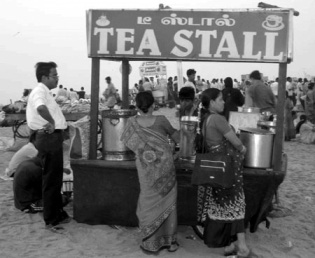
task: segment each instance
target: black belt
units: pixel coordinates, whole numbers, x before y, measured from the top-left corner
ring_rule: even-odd
[[[45,129],[41,129],[39,130],[33,130],[34,133],[43,134],[48,134],[48,131]],[[63,129],[56,129],[51,133],[60,133],[64,131]]]

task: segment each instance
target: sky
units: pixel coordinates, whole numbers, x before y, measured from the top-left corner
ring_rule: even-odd
[[[53,61],[57,63],[60,78],[58,83],[78,91],[82,85],[90,94],[91,84],[91,60],[87,55],[86,28],[86,10],[91,9],[155,9],[162,3],[174,9],[206,9],[257,8],[259,1],[247,0],[222,0],[218,1],[200,0],[189,1],[185,0],[162,0],[138,0],[134,1],[120,0],[111,1],[97,0],[56,0],[52,1],[38,0],[1,0],[0,36],[0,104],[9,104],[10,100],[15,101],[20,99],[25,88],[33,88],[37,85],[34,66],[38,61]],[[315,75],[315,67],[313,63],[315,59],[315,35],[314,31],[315,21],[315,0],[273,0],[267,4],[270,4],[286,8],[293,8],[300,13],[299,17],[294,16],[294,61],[287,66],[287,75],[293,77],[303,77]],[[245,63],[190,62],[182,62],[183,71],[193,67],[201,77],[207,80],[214,78],[224,78],[228,76],[240,80],[242,74],[248,74],[252,71],[257,69],[270,79],[278,78],[279,64]],[[101,60],[100,93],[106,88],[104,77],[111,76],[115,86],[121,91],[122,78],[119,69],[122,62]],[[130,88],[140,79],[139,68],[142,62],[130,62],[132,69],[129,79]],[[164,62],[167,66],[167,77],[177,75],[177,67],[176,62]]]

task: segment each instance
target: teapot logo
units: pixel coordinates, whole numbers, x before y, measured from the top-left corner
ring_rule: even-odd
[[[282,17],[275,15],[270,15],[268,16],[267,16],[265,21],[262,23],[262,27],[268,30],[273,31],[277,31],[283,29],[285,26],[282,20]]]
[[[104,27],[110,24],[110,22],[107,18],[106,15],[102,14],[104,15],[102,15],[97,19],[96,24],[99,26]]]

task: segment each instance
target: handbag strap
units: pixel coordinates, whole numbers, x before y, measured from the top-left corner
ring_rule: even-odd
[[[203,136],[202,147],[202,153],[204,153],[207,147],[206,138],[206,133],[207,129],[206,131],[207,126],[210,122],[210,119],[211,115],[212,114],[208,115],[204,122],[202,132]]]

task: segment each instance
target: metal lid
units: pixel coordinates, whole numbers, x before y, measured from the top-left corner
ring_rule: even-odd
[[[126,109],[112,109],[110,110],[103,110],[102,113],[102,117],[105,118],[121,118],[128,117],[126,118],[133,116],[137,114],[137,112],[136,110]]]
[[[271,127],[276,127],[276,121],[263,121],[259,120],[257,123],[257,125],[259,125]]]
[[[199,121],[197,116],[183,116],[182,118],[181,116],[181,121],[184,121],[197,122]]]
[[[241,133],[243,132],[255,134],[261,134],[266,135],[275,134],[275,133],[268,130],[257,128],[253,128],[247,127],[245,128],[241,128],[239,129]]]
[[[243,107],[242,112],[247,113],[260,113],[260,108],[256,107]]]

